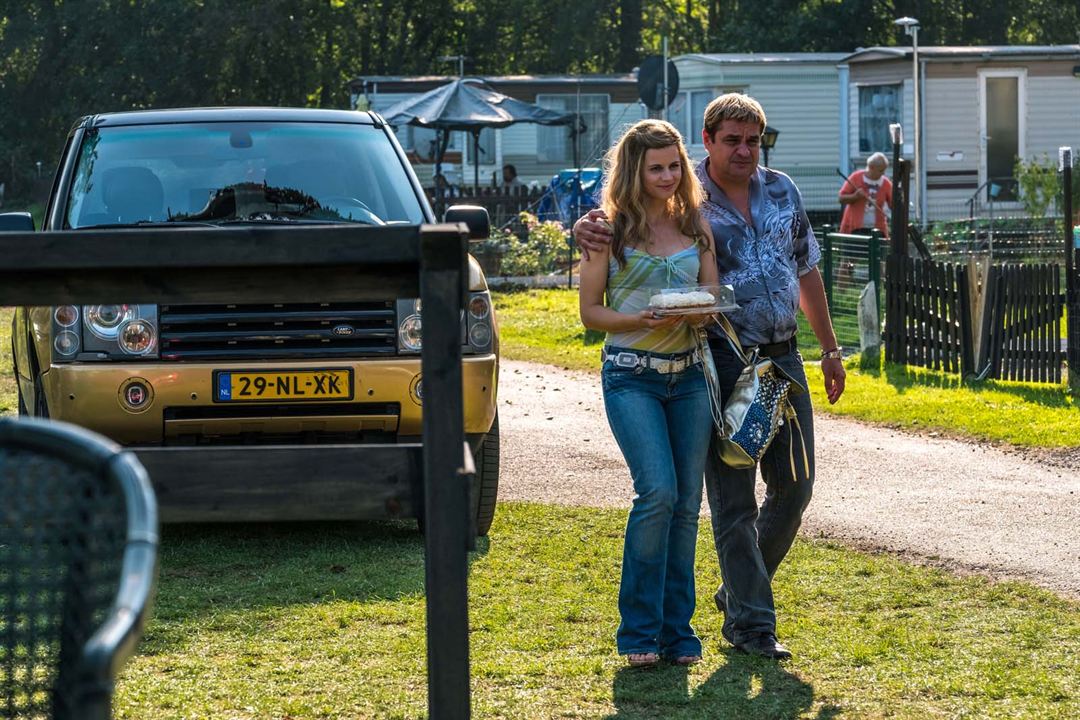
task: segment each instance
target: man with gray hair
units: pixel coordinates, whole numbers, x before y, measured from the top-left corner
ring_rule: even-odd
[[[884,174],[889,164],[885,153],[875,152],[867,158],[866,169],[854,172],[845,182],[839,192],[839,201],[844,207],[840,229],[841,233],[850,233],[877,228],[888,238],[888,216],[891,212],[892,204],[892,183]]]
[[[821,367],[828,402],[835,403],[844,391],[845,372],[831,321],[824,286],[817,265],[822,256],[794,181],[783,173],[759,166],[760,142],[766,123],[765,111],[755,99],[740,93],[728,93],[713,100],[705,110],[702,137],[708,156],[695,170],[706,194],[700,213],[710,225],[715,242],[720,283],[734,286],[737,309],[726,314],[743,348],[771,360],[789,377],[806,388],[806,378],[796,339],[798,310],[802,310],[822,348]],[[723,584],[714,597],[724,617],[721,635],[740,651],[779,660],[791,654],[778,640],[771,579],[794,541],[811,496],[814,479],[814,437],[812,407],[808,392],[790,396],[798,421],[783,424],[757,467],[731,468],[720,459],[715,437],[707,459],[705,478]],[[745,366],[718,326],[710,328],[709,345],[723,397],[727,399]],[[594,210],[577,221],[573,232],[584,253],[610,241],[610,230]],[[765,498],[759,509],[755,493],[758,466],[766,486]]]

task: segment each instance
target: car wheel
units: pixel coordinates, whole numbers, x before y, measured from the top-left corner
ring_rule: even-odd
[[[494,518],[497,496],[500,458],[499,445],[499,426],[497,412],[492,425],[473,455],[476,472],[473,485],[473,496],[476,500],[473,509],[473,514],[477,535],[482,537],[487,535]],[[416,507],[416,518],[419,531],[423,534],[425,529],[424,507]]]
[[[474,495],[476,499],[476,529],[478,536],[486,536],[493,521],[496,507],[500,464],[499,420],[497,412],[491,428],[485,436],[474,455],[476,474],[474,481]]]

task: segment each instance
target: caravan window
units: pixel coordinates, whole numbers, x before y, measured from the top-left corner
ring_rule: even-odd
[[[711,90],[677,92],[675,99],[668,107],[668,119],[682,134],[684,141],[687,145],[702,145],[702,137],[704,113],[706,106],[719,94]]]
[[[559,112],[580,112],[587,129],[578,139],[581,166],[592,165],[605,152],[611,143],[609,128],[609,96],[605,94],[538,94],[536,99],[537,105]],[[570,167],[574,162],[573,147],[568,126],[538,126],[537,134],[538,158],[540,162],[557,163]]]
[[[888,152],[892,147],[889,136],[888,128],[890,124],[901,122],[901,105],[902,85],[897,84],[859,86],[859,152],[868,154],[879,151]]]

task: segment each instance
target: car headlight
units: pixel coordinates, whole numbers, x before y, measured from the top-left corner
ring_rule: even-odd
[[[421,316],[417,313],[404,318],[399,328],[399,341],[403,349],[414,352],[420,351],[422,347],[422,329]]]
[[[460,314],[460,336],[463,353],[475,353],[490,352],[493,342],[494,329],[493,322],[493,311],[489,291],[471,292],[465,308]],[[419,299],[398,299],[396,305],[396,316],[398,320],[398,350],[402,353],[416,353],[421,351],[422,345],[421,305]]]
[[[155,326],[147,320],[135,319],[126,321],[118,328],[118,337],[120,349],[127,354],[141,356],[151,353],[157,348],[157,334]]]
[[[67,305],[55,306],[52,314],[53,362],[92,361],[157,357],[158,345],[158,332],[157,328],[158,308],[152,304],[100,304],[83,306]]]
[[[78,351],[80,346],[80,341],[77,334],[69,330],[63,330],[55,335],[53,346],[56,353],[61,356],[67,359],[71,359]]]
[[[86,329],[96,337],[103,340],[116,340],[121,326],[125,323],[137,317],[137,306],[129,305],[96,305],[84,306],[84,314]]]
[[[493,315],[490,295],[487,291],[471,293],[467,307],[465,322],[466,330],[464,351],[475,353],[488,352],[491,348],[493,337]]]

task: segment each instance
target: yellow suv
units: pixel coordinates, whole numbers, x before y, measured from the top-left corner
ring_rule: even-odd
[[[120,297],[98,305],[17,308],[12,335],[20,413],[75,422],[132,447],[260,445],[265,447],[419,442],[423,404],[420,308],[417,298],[389,297],[376,302],[326,303],[315,297],[302,304],[228,305],[152,305],[124,303]],[[434,222],[433,212],[392,131],[376,114],[312,109],[222,108],[136,112],[89,116],[78,121],[67,139],[44,219],[42,231],[167,226],[295,225],[350,223],[383,226]],[[499,471],[497,398],[498,327],[486,281],[476,261],[469,257],[469,299],[461,320],[465,426],[476,464],[475,511],[477,530],[485,535],[494,515]],[[326,514],[291,503],[270,510],[262,497],[258,515],[222,516],[209,496],[205,513],[172,510],[168,492],[159,494],[164,519],[318,519]],[[418,499],[386,497],[384,492],[360,515],[373,518],[417,513]],[[257,499],[260,491],[258,474],[240,473],[208,480]],[[183,469],[205,484],[198,466]]]

